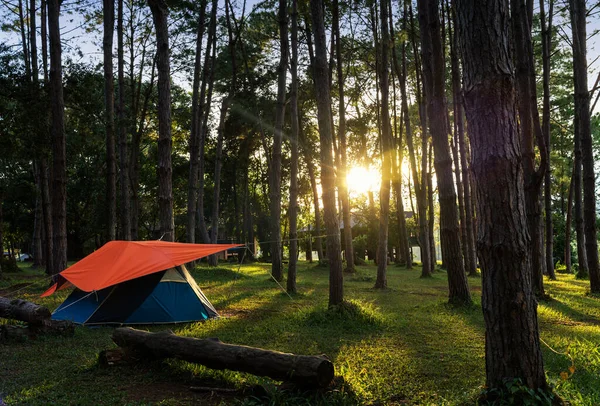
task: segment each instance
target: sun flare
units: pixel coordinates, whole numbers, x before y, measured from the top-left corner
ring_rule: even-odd
[[[366,194],[370,191],[377,192],[379,189],[381,181],[379,172],[373,168],[368,168],[361,166],[357,166],[351,168],[347,173],[347,183],[349,192],[355,195],[359,195]]]

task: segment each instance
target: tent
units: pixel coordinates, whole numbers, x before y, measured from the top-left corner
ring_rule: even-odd
[[[183,264],[187,262],[240,246],[235,244],[189,244],[158,241],[135,242],[123,241],[112,241],[59,274],[59,281],[44,293],[42,297],[51,295],[57,290],[72,286],[76,288],[54,312],[52,318],[58,320],[70,320],[76,323],[88,325],[99,324],[143,324],[187,322],[205,320],[219,315],[200,289]]]

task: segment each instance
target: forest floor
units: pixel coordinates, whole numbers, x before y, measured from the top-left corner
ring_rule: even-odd
[[[335,385],[327,390],[301,393],[279,390],[274,381],[242,373],[214,370],[177,360],[158,361],[130,366],[100,367],[97,361],[100,350],[117,347],[110,339],[112,328],[77,328],[73,338],[46,337],[21,343],[0,343],[0,405],[28,404],[133,405],[235,404],[240,405],[357,405],[464,405],[473,404],[485,381],[484,326],[480,307],[481,285],[479,278],[469,278],[475,305],[470,308],[455,309],[448,306],[446,273],[438,270],[431,279],[419,279],[420,268],[410,270],[392,265],[388,269],[388,290],[374,290],[376,266],[360,266],[357,273],[345,276],[345,295],[354,305],[341,312],[327,311],[328,289],[328,268],[314,264],[300,263],[298,273],[298,293],[291,298],[270,278],[268,264],[222,265],[218,268],[197,268],[191,272],[206,295],[223,317],[219,319],[183,325],[149,327],[153,331],[170,329],[177,334],[196,337],[219,337],[223,342],[247,345],[299,354],[326,354],[334,363],[337,377]],[[539,304],[539,322],[547,377],[557,393],[573,405],[600,405],[600,298],[589,296],[589,282],[575,280],[572,275],[559,274],[557,281],[544,281],[551,300]],[[40,271],[26,269],[20,274],[6,274],[0,288],[6,293],[11,285],[20,289],[14,296],[56,308],[69,292],[61,292],[45,299],[38,298],[47,284]],[[191,385],[239,389],[238,395],[213,392],[197,393],[190,390]],[[256,384],[264,385],[268,394],[265,399],[241,393]]]

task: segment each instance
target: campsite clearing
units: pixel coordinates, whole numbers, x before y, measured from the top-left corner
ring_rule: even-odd
[[[48,337],[22,343],[0,344],[0,398],[7,404],[158,404],[169,405],[192,404],[263,404],[249,389],[258,383],[267,387],[271,404],[436,404],[472,404],[485,380],[483,322],[480,307],[480,279],[468,279],[477,305],[471,308],[453,309],[446,305],[447,293],[446,274],[440,270],[430,279],[419,279],[420,269],[411,270],[390,266],[387,291],[373,291],[376,269],[373,265],[359,267],[357,274],[345,275],[345,295],[352,303],[336,312],[327,310],[328,268],[301,262],[298,274],[299,293],[290,299],[269,276],[269,264],[248,264],[241,267],[197,268],[190,272],[223,318],[190,324],[150,327],[151,332],[169,329],[179,335],[202,338],[219,337],[222,341],[299,354],[326,354],[334,363],[339,378],[334,390],[305,393],[276,391],[271,380],[242,373],[214,370],[177,360],[104,368],[97,365],[98,352],[116,346],[110,339],[113,329],[109,327],[78,327],[73,338]],[[539,305],[541,338],[560,355],[543,346],[547,377],[562,397],[576,405],[600,405],[600,299],[586,294],[588,283],[560,273],[556,282],[546,281],[547,291],[554,299]],[[20,290],[18,296],[54,309],[68,296],[68,289],[42,300],[37,296],[47,287],[42,283]],[[23,273],[10,275],[11,280],[0,280],[0,289],[26,282],[35,282],[31,275],[42,273],[25,268]],[[241,391],[192,392],[191,386],[233,388]]]

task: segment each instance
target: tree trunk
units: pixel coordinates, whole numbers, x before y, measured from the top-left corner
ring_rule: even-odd
[[[307,160],[307,164],[313,197],[313,203],[315,215],[315,243],[317,250],[318,261],[320,262],[324,261],[324,257],[322,240],[321,233],[321,213],[319,205],[319,198],[317,185],[316,180],[315,169],[311,160],[310,156],[305,152],[305,156]],[[312,235],[310,238],[312,239]]]
[[[48,83],[49,79],[48,68],[48,46],[47,23],[47,0],[41,0],[41,18],[40,31],[41,35],[42,55],[42,63],[43,71],[44,83]]]
[[[26,32],[26,19],[25,21],[26,13],[23,7],[23,0],[18,0],[18,8],[19,24],[19,28],[21,36],[21,41],[23,56],[24,65],[26,72],[27,77],[31,77],[31,73],[30,56]]]
[[[113,56],[114,12],[114,0],[103,0],[103,26],[104,30],[103,41],[104,65],[105,125],[106,142],[107,188],[106,187],[107,211],[107,237],[109,241],[115,240],[117,224],[116,215],[117,199],[116,194],[116,169],[115,146],[114,97]]]
[[[142,136],[145,129],[145,123],[151,95],[153,90],[155,77],[156,65],[156,57],[154,57],[151,70],[150,81],[145,90],[144,99],[138,125],[132,138],[130,165],[131,173],[129,177],[131,184],[131,234],[134,241],[139,239],[139,214],[140,206],[138,188],[139,190],[139,183],[140,165],[139,158]]]
[[[532,265],[534,293],[541,297],[545,296],[543,284],[543,268],[546,264],[541,261],[541,253],[543,249],[542,236],[540,232],[541,216],[541,184],[546,161],[545,142],[541,136],[541,129],[539,125],[539,114],[537,110],[536,89],[531,83],[535,84],[535,74],[533,68],[533,55],[530,28],[530,23],[527,18],[528,10],[524,0],[511,0],[512,15],[519,17],[511,19],[514,42],[516,69],[516,80],[518,91],[518,97],[517,102],[520,127],[522,134],[522,144],[526,207],[530,238],[531,236],[529,257]],[[539,169],[536,171],[534,135],[538,136],[538,143],[542,157]]]
[[[205,147],[208,134],[208,121],[212,99],[212,95],[214,71],[216,56],[216,16],[218,1],[212,0],[211,13],[205,56],[205,61],[203,69],[203,75],[198,112],[199,116],[202,117],[202,121],[199,140],[198,189],[197,204],[198,228],[202,243],[209,243],[210,239],[208,233],[204,213],[204,185],[205,163]]]
[[[553,232],[552,207],[551,192],[551,171],[550,158],[551,142],[550,119],[550,64],[551,42],[552,22],[554,1],[550,0],[550,5],[548,23],[547,25],[544,4],[546,0],[539,0],[540,12],[540,22],[542,34],[542,54],[543,76],[543,105],[542,130],[546,143],[546,151],[548,166],[545,173],[544,188],[545,214],[545,238],[546,260],[546,269],[551,280],[556,280],[553,255],[553,241],[554,237]]]
[[[0,256],[1,254],[0,261],[0,281],[2,278],[2,261],[4,257],[3,242],[3,226],[4,222],[3,215],[3,197],[2,192],[3,192],[0,188]]]
[[[188,184],[187,213],[186,234],[188,243],[195,243],[196,223],[197,197],[198,193],[199,157],[200,147],[199,143],[200,131],[200,120],[203,115],[199,110],[200,98],[200,87],[202,68],[202,43],[205,24],[205,13],[207,1],[203,0],[200,5],[200,9],[196,39],[195,58],[193,78],[192,99],[192,107],[191,126],[189,142],[190,150],[190,160]],[[207,84],[203,83],[205,90]],[[208,61],[208,56],[204,58]],[[210,47],[210,41],[208,43]]]
[[[166,241],[174,241],[173,195],[172,190],[172,171],[171,154],[172,149],[171,126],[171,113],[170,56],[167,15],[168,7],[163,0],[148,0],[153,17],[156,32],[157,52],[158,87],[158,154],[158,167],[157,171],[158,183],[159,218],[161,238]]]
[[[177,336],[169,331],[154,333],[147,332],[130,328],[118,328],[113,331],[112,339],[118,345],[146,358],[175,358],[203,365],[213,369],[224,369],[245,372],[260,376],[267,376],[273,379],[283,381],[290,381],[302,385],[324,387],[328,386],[334,377],[334,366],[326,357],[297,355],[245,346],[224,343],[215,338],[201,339]]]
[[[118,109],[119,149],[119,157],[121,192],[121,240],[131,240],[131,222],[130,197],[129,164],[128,143],[126,129],[128,125],[125,116],[125,91],[124,68],[123,29],[123,0],[118,0],[118,17],[117,21],[118,53],[118,84],[119,88]]]
[[[299,152],[298,141],[299,137],[298,102],[298,79],[297,75],[298,59],[298,17],[297,0],[292,0],[291,23],[291,83],[290,100],[291,132],[290,144],[291,148],[290,175],[290,189],[289,220],[290,226],[289,237],[290,241],[289,250],[289,260],[286,286],[288,293],[295,293],[297,290],[296,283],[297,265],[298,249],[297,218],[299,209],[298,204],[298,156]]]
[[[417,202],[419,234],[419,240],[421,253],[422,269],[422,276],[429,276],[430,266],[431,268],[429,253],[429,244],[425,199],[424,200],[425,193],[424,189],[419,181],[418,170],[413,141],[413,135],[407,99],[406,82],[407,73],[406,58],[406,43],[404,40],[401,45],[401,56],[402,64],[401,71],[396,57],[394,60],[394,64],[400,83],[402,114],[406,131],[406,141],[409,152],[409,159]],[[403,30],[407,30],[406,23],[406,19],[407,11],[405,2],[404,9]]]
[[[283,278],[283,270],[281,254],[281,155],[283,135],[283,128],[285,113],[286,79],[288,61],[287,6],[287,0],[279,0],[279,9],[278,13],[280,44],[280,58],[278,70],[278,85],[276,115],[273,146],[270,171],[270,207],[271,239],[272,275],[276,280],[281,281]]]
[[[419,0],[419,16],[422,40],[423,66],[423,75],[425,86],[427,90],[425,95],[428,100],[428,111],[430,127],[435,155],[435,166],[438,188],[440,208],[440,237],[444,255],[444,263],[447,267],[447,271],[449,287],[449,302],[454,303],[472,303],[466,277],[459,236],[459,228],[457,214],[456,196],[452,171],[448,140],[448,134],[444,88],[444,66],[442,45],[441,41],[438,5],[435,0]]]
[[[486,327],[486,384],[488,388],[504,387],[506,380],[521,379],[529,388],[547,390],[540,346],[535,298],[531,284],[531,269],[528,259],[529,237],[526,216],[521,149],[517,127],[512,61],[509,50],[509,0],[496,1],[486,0],[459,0],[457,4],[458,28],[462,51],[465,104],[473,153],[472,164],[477,196],[478,250],[482,267],[482,305]]]
[[[33,83],[37,85],[39,72],[37,50],[37,38],[36,15],[36,0],[30,0],[29,7],[29,36],[31,59],[31,75]]]
[[[580,139],[581,153],[581,161],[583,168],[583,229],[585,236],[585,245],[590,282],[591,293],[600,293],[600,267],[598,253],[596,223],[596,202],[594,164],[589,104],[589,95],[587,79],[586,34],[586,5],[585,0],[570,0],[570,7],[573,45],[573,62],[575,101],[575,120],[576,137]]]
[[[52,220],[52,215],[51,198],[49,189],[48,170],[47,159],[43,156],[40,159],[40,180],[41,188],[42,210],[44,228],[45,250],[44,254],[45,258],[45,271],[47,275],[53,275],[53,243]]]
[[[342,205],[344,232],[343,236],[346,261],[346,266],[345,271],[351,273],[355,272],[353,247],[352,243],[351,210],[346,177],[347,173],[347,153],[346,130],[346,116],[343,67],[342,60],[342,48],[339,23],[339,0],[334,0],[333,5],[333,28],[335,39],[336,69],[339,99],[339,118],[338,131],[340,164],[337,170],[338,188],[338,192]]]
[[[52,168],[52,200],[53,264],[52,273],[56,274],[67,268],[67,245],[66,212],[66,143],[64,124],[64,99],[63,94],[61,48],[59,16],[61,0],[49,0],[48,7],[48,25],[50,41],[50,79],[49,83],[51,106],[51,128],[53,161]]]
[[[572,220],[573,198],[573,192],[575,176],[573,168],[568,194],[567,205],[566,217],[565,234],[565,244],[564,261],[567,273],[570,274],[572,273],[571,266],[571,242]]]
[[[389,112],[389,58],[388,53],[390,40],[389,36],[388,17],[388,2],[384,0],[380,4],[381,45],[380,47],[379,80],[381,95],[381,137],[382,159],[382,177],[380,191],[380,206],[379,227],[377,257],[377,277],[374,288],[379,289],[383,289],[387,288],[387,280],[386,276],[388,252],[389,213],[391,174],[391,155],[393,151],[390,117]],[[378,37],[373,39],[378,42]]]
[[[33,261],[32,267],[40,267],[44,265],[43,236],[43,223],[42,200],[42,196],[40,174],[39,162],[34,161],[33,168],[35,183],[36,198],[35,199],[34,224],[33,241],[32,247]],[[0,255],[2,255],[2,251],[0,251]]]
[[[328,260],[330,269],[329,288],[329,306],[340,305],[343,301],[343,275],[339,227],[336,210],[335,193],[335,175],[333,166],[332,147],[331,108],[331,101],[328,74],[327,70],[326,43],[322,0],[310,0],[315,49],[315,61],[314,72],[320,140],[321,170],[321,182],[323,194],[323,200],[325,223],[327,235],[326,239]]]
[[[477,276],[477,263],[475,243],[473,228],[473,212],[470,182],[470,170],[467,161],[467,156],[463,115],[464,115],[463,102],[463,95],[461,81],[461,74],[459,62],[459,48],[458,37],[456,33],[457,27],[456,15],[454,7],[450,7],[452,13],[451,17],[453,30],[450,31],[452,78],[454,109],[455,133],[455,141],[458,145],[458,153],[460,162],[456,161],[457,171],[460,164],[462,179],[462,189],[464,209],[464,237],[462,243],[466,248],[464,257],[466,270],[469,276]]]

